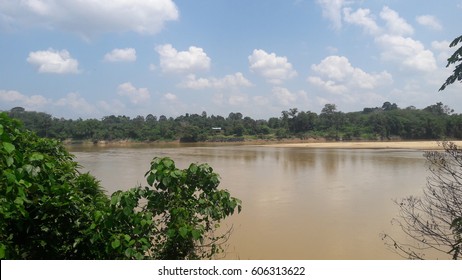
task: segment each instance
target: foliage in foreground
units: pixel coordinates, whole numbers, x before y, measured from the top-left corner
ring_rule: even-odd
[[[445,152],[432,151],[426,152],[425,155],[431,175],[427,179],[427,185],[421,198],[412,196],[408,197],[396,202],[399,208],[399,217],[392,222],[399,226],[410,241],[396,240],[391,236],[384,233],[383,237],[389,247],[401,256],[412,259],[422,259],[426,258],[425,252],[434,251],[446,254],[453,259],[461,259],[462,253],[462,150],[453,143],[449,142],[441,142]]]
[[[88,173],[82,175],[78,170],[78,164],[58,141],[38,137],[33,133],[23,129],[18,121],[9,118],[5,113],[0,113],[0,259],[187,259],[210,258],[219,253],[230,231],[216,236],[212,235],[223,219],[233,214],[235,210],[241,211],[241,201],[230,196],[228,191],[218,189],[219,177],[208,164],[192,164],[185,170],[176,169],[174,162],[168,158],[154,158],[151,164],[151,168],[146,174],[148,186],[115,192],[110,198],[106,196],[98,181]]]

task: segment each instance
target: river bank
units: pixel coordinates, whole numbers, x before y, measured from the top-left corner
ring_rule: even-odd
[[[442,150],[443,148],[440,141],[365,141],[353,142],[339,141],[337,142],[320,142],[298,143],[291,143],[269,144],[269,146],[276,147],[296,147],[317,148],[356,149],[403,149],[426,150]],[[461,148],[462,146],[462,141],[451,141]]]
[[[99,141],[95,142],[89,141],[82,141],[76,142],[66,141],[63,143],[67,146],[86,146],[109,147],[132,147],[155,146],[166,146],[170,147],[181,146],[198,146],[205,145],[210,146],[233,145],[252,145],[276,147],[319,148],[352,149],[404,149],[427,150],[442,150],[441,141],[432,140],[416,141],[418,140],[410,141],[329,141],[322,139],[311,139],[305,140],[293,139],[271,140],[250,140],[246,139],[245,141],[231,142],[206,142],[182,143],[179,141],[165,141],[143,142],[128,140],[104,141]],[[458,145],[456,146],[462,147],[462,140],[450,141]]]

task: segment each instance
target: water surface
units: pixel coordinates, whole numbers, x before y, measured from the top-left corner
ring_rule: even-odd
[[[233,259],[400,259],[387,249],[379,235],[383,232],[391,233],[399,237],[400,231],[389,223],[397,214],[397,209],[392,200],[410,195],[420,195],[428,175],[422,151],[382,149],[340,149],[294,148],[244,145],[236,146],[195,146],[165,145],[122,148],[86,147],[71,147],[71,152],[75,154],[79,163],[98,178],[109,193],[141,184],[145,185],[144,173],[148,170],[152,157],[171,157],[179,168],[185,168],[192,162],[209,163],[222,178],[221,186],[243,201],[243,212],[224,221],[225,226],[233,226],[233,233],[228,243],[226,258]]]

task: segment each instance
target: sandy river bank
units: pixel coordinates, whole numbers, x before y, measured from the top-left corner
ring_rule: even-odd
[[[334,148],[357,149],[404,149],[427,150],[441,150],[442,148],[441,143],[437,141],[400,141],[392,142],[394,141],[381,142],[377,141],[365,142],[316,142],[294,143],[285,143],[267,144],[264,146],[281,147],[295,147],[318,148]],[[462,141],[451,141],[461,148],[462,146]]]

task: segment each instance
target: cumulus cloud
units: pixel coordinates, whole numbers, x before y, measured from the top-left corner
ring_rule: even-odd
[[[341,10],[345,2],[344,0],[317,0],[317,3],[321,6],[322,12],[323,17],[324,17],[331,21],[332,27],[337,30],[341,28],[342,26],[342,21]]]
[[[126,105],[122,102],[119,100],[116,99],[108,101],[103,100],[98,102],[98,107],[102,109],[104,111],[110,114],[120,114],[124,112],[126,112]]]
[[[386,6],[385,6],[380,13],[380,17],[386,22],[387,29],[389,34],[401,36],[411,35],[415,32],[413,28],[406,20],[399,16],[399,14],[395,11]]]
[[[30,52],[28,57],[27,62],[38,67],[38,71],[41,73],[58,73],[56,74],[78,73],[80,72],[78,68],[79,64],[77,60],[71,57],[70,53],[66,50],[56,51],[58,50],[49,49],[40,51]]]
[[[288,106],[294,103],[297,99],[297,98],[296,94],[290,92],[287,88],[279,87],[274,87],[272,90],[272,94],[281,105]]]
[[[262,76],[270,83],[275,84],[279,84],[283,83],[283,81],[297,76],[297,72],[292,68],[292,64],[288,62],[287,58],[285,57],[278,56],[274,53],[270,53],[270,54],[263,50],[259,49],[254,49],[253,53],[248,58],[250,66],[250,70]]]
[[[210,67],[211,59],[207,55],[202,48],[192,46],[186,51],[178,51],[170,44],[166,44],[155,47],[155,49],[158,53],[160,57],[160,66],[164,72],[192,72],[198,70],[208,70]]]
[[[10,103],[12,107],[19,106],[26,107],[26,109],[32,109],[41,108],[52,102],[48,99],[41,95],[36,95],[28,96],[14,90],[0,90],[0,99],[1,103]]]
[[[131,103],[136,104],[141,104],[145,102],[150,99],[150,94],[147,88],[137,88],[130,83],[131,82],[125,82],[127,83],[120,84],[118,87],[118,95],[128,97]]]
[[[433,30],[442,30],[442,26],[436,17],[435,17],[431,15],[421,15],[416,18],[416,21],[420,24]]]
[[[219,89],[233,87],[248,87],[253,85],[249,80],[244,77],[242,73],[238,72],[231,75],[227,75],[222,78],[198,78],[193,74],[188,75],[185,81],[180,84],[181,87],[193,89],[203,89],[210,88]]]
[[[422,71],[434,71],[436,68],[436,61],[432,51],[428,50],[420,41],[415,40],[410,37],[414,32],[413,27],[395,11],[385,6],[380,13],[380,17],[385,23],[385,27],[379,27],[374,17],[368,9],[359,9],[354,12],[349,8],[344,9],[345,22],[360,26],[369,34],[373,36],[377,45],[381,48],[381,58],[382,60],[399,64],[404,69]]]
[[[433,54],[430,50],[425,49],[424,45],[420,42],[408,37],[396,36],[386,34],[376,38],[376,42],[381,46],[384,51],[381,54],[382,59],[386,61],[392,61],[401,63],[405,68],[427,72],[436,70],[437,67],[435,58]]]
[[[361,8],[354,12],[352,12],[351,8],[344,8],[343,13],[344,11],[344,18],[345,22],[363,27],[366,32],[372,35],[378,34],[380,31],[380,29],[372,15],[369,9],[361,9]]]
[[[441,41],[434,41],[431,43],[432,49],[433,49],[438,52],[439,52],[438,59],[439,62],[444,64],[445,67],[447,63],[447,59],[451,56],[451,48],[449,47],[450,43],[449,41],[445,40]]]
[[[86,99],[80,96],[80,94],[76,93],[69,93],[64,97],[59,99],[58,101],[54,102],[54,105],[61,106],[72,109],[79,112],[83,112],[87,114],[96,113],[97,111],[93,105],[89,103]]]
[[[45,97],[42,95],[27,95],[14,90],[0,90],[0,110],[6,110],[18,106],[23,107],[27,110],[31,110],[53,112],[53,115],[57,117],[59,116],[73,118],[87,116],[95,117],[102,113],[106,114],[127,114],[127,109],[131,108],[117,99],[107,100],[103,100],[95,102],[91,102],[86,99],[80,94],[76,92],[70,92],[61,97],[55,99]],[[124,92],[137,91],[141,92],[140,102],[142,101],[146,101],[146,97],[143,97],[143,91],[146,89],[134,89],[130,87],[129,83],[125,83],[128,85],[121,84],[121,92],[123,96]],[[129,98],[133,98],[136,102],[136,97],[129,95]]]
[[[130,48],[118,49],[117,48],[104,55],[104,60],[110,62],[131,62],[136,61],[137,56],[136,55],[136,51],[134,48]]]
[[[243,94],[235,94],[230,96],[229,95],[228,101],[230,105],[236,106],[246,104],[248,103],[248,96]]]
[[[392,77],[388,72],[384,71],[378,74],[372,73],[367,73],[361,69],[356,67],[353,67],[347,58],[342,56],[330,56],[323,59],[318,65],[312,65],[312,70],[318,75],[308,77],[308,82],[331,93],[339,94],[349,92],[356,90],[372,90],[380,86],[392,83]]]
[[[165,95],[163,96],[165,100],[167,100],[171,102],[176,102],[178,99],[176,95],[171,93],[165,93],[167,94],[163,94]]]
[[[165,22],[178,19],[179,13],[175,3],[171,0],[134,0],[130,1],[82,0],[78,1],[72,0],[24,0],[22,1],[0,1],[0,24],[7,28],[12,29],[27,27],[42,27],[48,29],[57,29],[75,32],[87,38],[101,33],[110,32],[124,32],[131,31],[146,34],[154,34],[159,32],[163,27]]]

